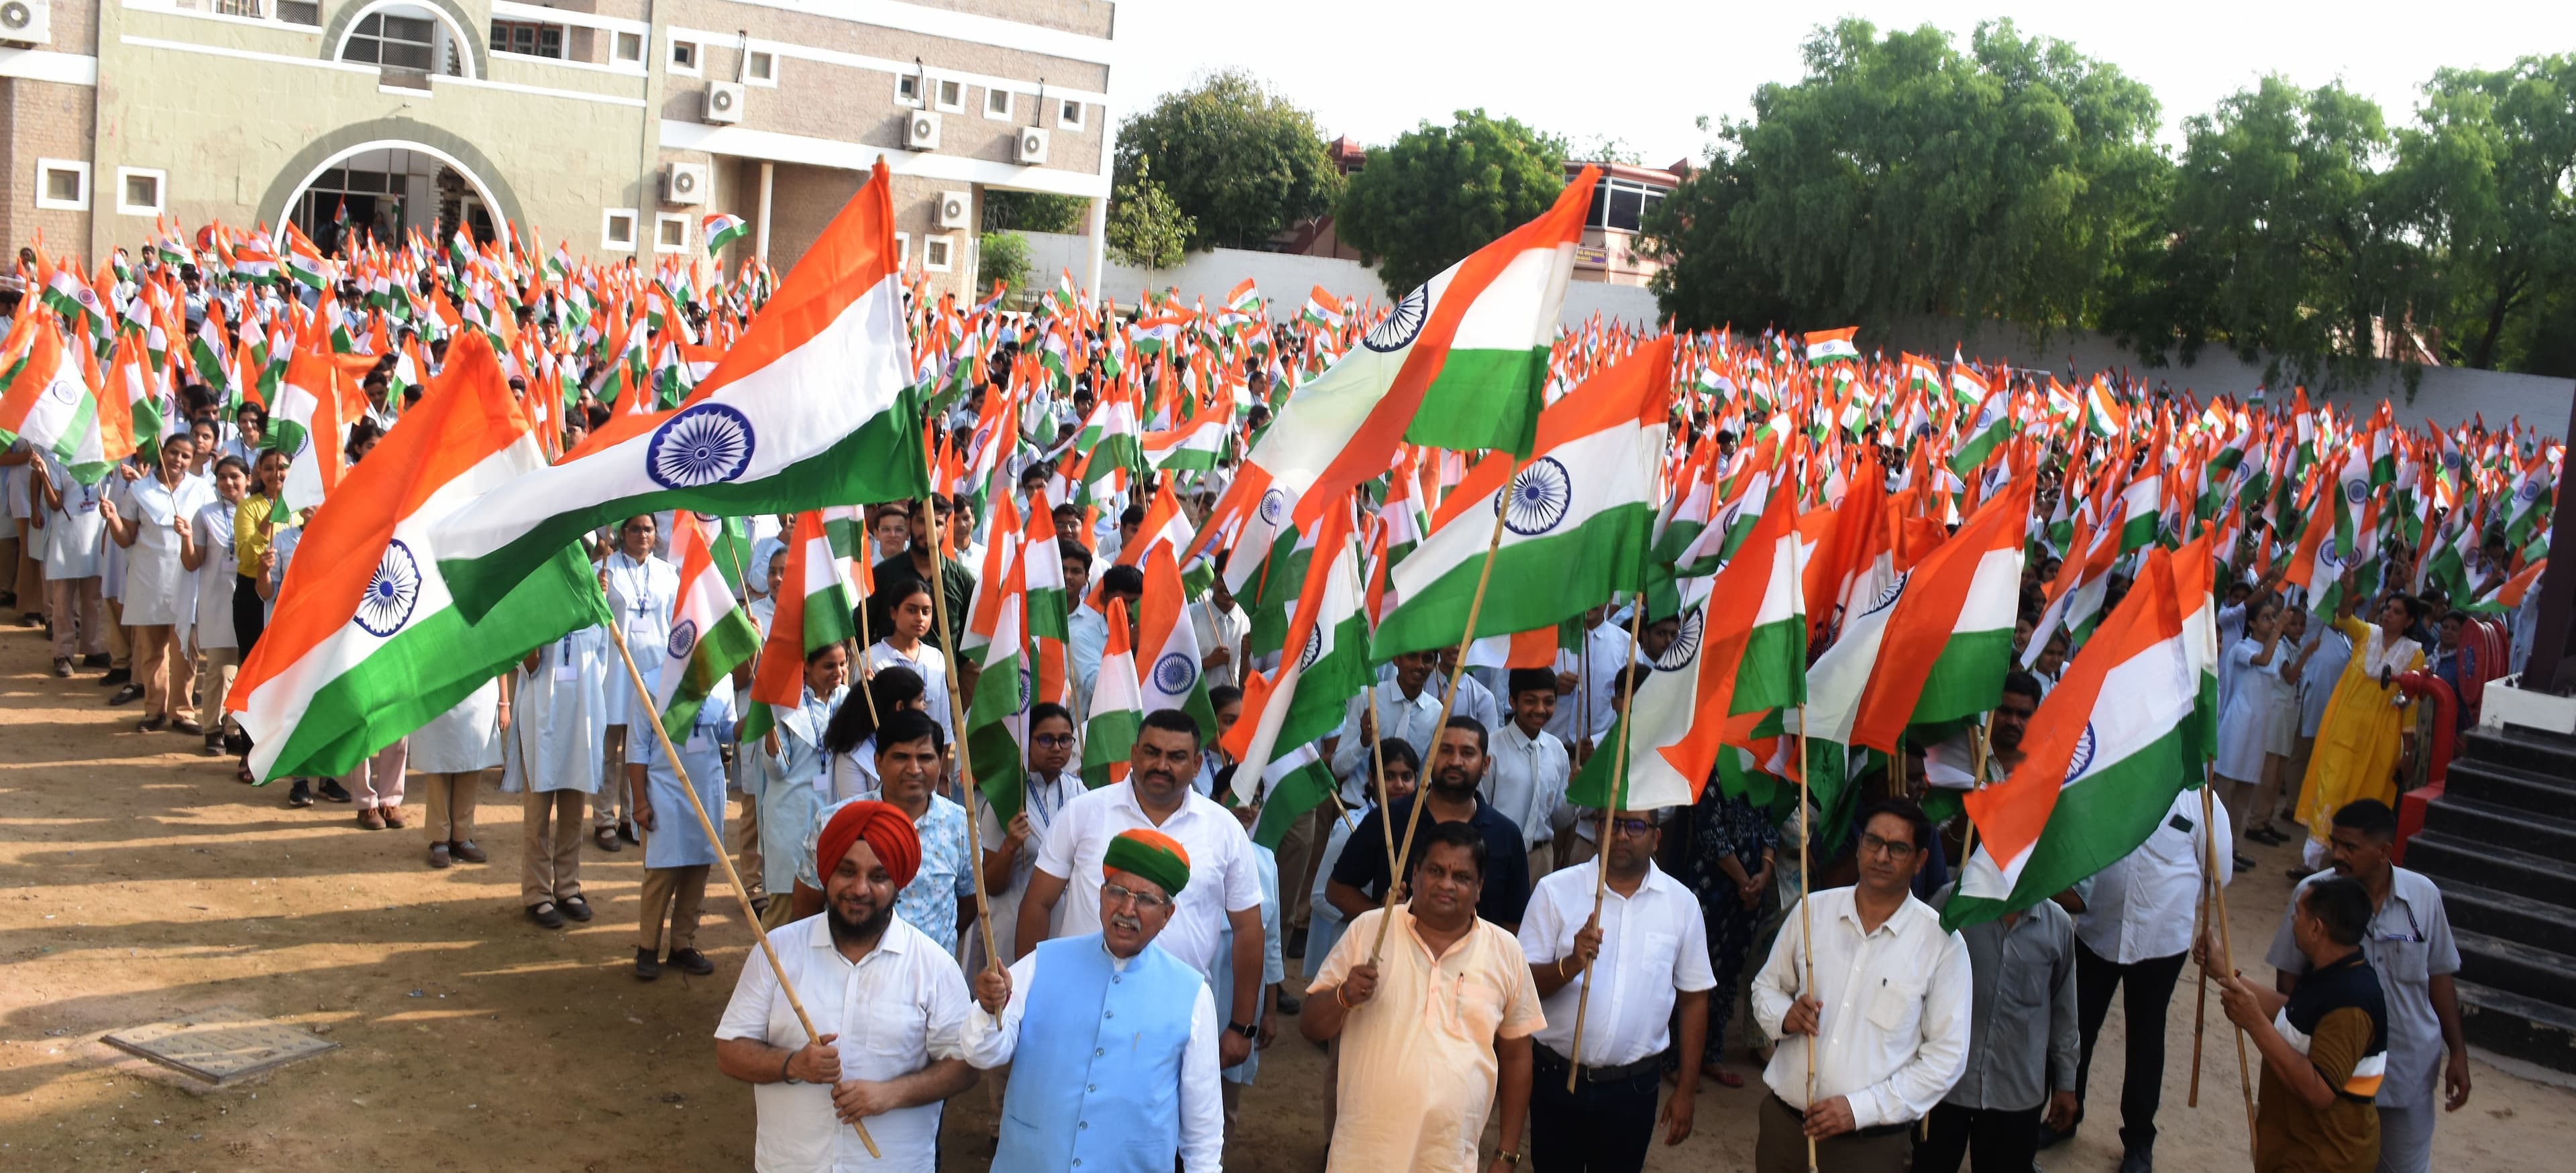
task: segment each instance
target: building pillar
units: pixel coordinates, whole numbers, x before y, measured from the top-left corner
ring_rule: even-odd
[[[773,203],[775,162],[765,160],[760,163],[759,199],[755,243],[755,256],[762,266],[768,265],[769,254],[771,219]]]
[[[1090,244],[1086,286],[1090,296],[1096,298],[1100,295],[1104,278],[1105,250],[1105,233],[1107,197],[1101,196],[1090,201],[1088,229]]]

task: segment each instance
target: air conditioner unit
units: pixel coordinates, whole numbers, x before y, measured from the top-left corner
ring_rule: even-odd
[[[715,81],[709,83],[704,94],[702,121],[711,124],[736,124],[742,121],[746,94],[744,84],[737,82]]]
[[[973,205],[971,195],[968,191],[947,191],[940,194],[936,220],[939,227],[951,229],[964,228],[970,225]]]
[[[907,149],[918,151],[932,151],[938,148],[940,141],[940,114],[929,111],[913,111],[908,115],[905,133],[905,145]]]
[[[1022,165],[1039,165],[1045,163],[1048,150],[1048,131],[1034,127],[1023,127],[1018,130],[1014,151],[1015,162]]]
[[[673,162],[666,165],[663,177],[663,197],[666,203],[685,205],[703,204],[708,196],[709,168],[705,163]]]
[[[50,41],[50,3],[46,0],[0,0],[0,42],[32,46],[47,45]]]

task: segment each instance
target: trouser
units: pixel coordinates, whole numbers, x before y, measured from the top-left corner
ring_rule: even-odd
[[[2126,1050],[2121,1101],[2122,1126],[2119,1132],[2125,1151],[2151,1148],[2156,1135],[2154,1120],[2159,1108],[2164,1074],[2167,1012],[2188,951],[2123,965],[2103,957],[2078,940],[2077,965],[2081,1051],[2077,1085],[2077,1123],[2081,1123],[2096,1041],[2116,988],[2121,993],[2125,1022]]]
[[[426,814],[423,824],[426,841],[432,844],[465,841],[473,838],[474,812],[478,799],[483,770],[456,773],[422,773]]]
[[[740,814],[734,825],[739,859],[738,872],[753,895],[765,894],[762,880],[764,860],[762,852],[759,822],[759,801],[746,793],[740,805]]]
[[[253,650],[264,630],[266,615],[266,602],[258,595],[256,578],[249,576],[235,575],[232,599],[232,614],[239,657],[246,660]]]
[[[583,830],[584,792],[565,789],[523,794],[522,902],[528,907],[550,900],[558,902],[580,894],[579,861]]]
[[[1294,889],[1282,891],[1283,914],[1280,924],[1283,939],[1297,928],[1309,924],[1312,872],[1321,855],[1319,845],[1326,841],[1330,828],[1321,821],[1333,817],[1334,805],[1328,797],[1325,804],[1314,809],[1308,816],[1292,820],[1274,849],[1277,873],[1283,885],[1295,884]]]
[[[2377,1173],[2429,1173],[2431,1166],[2431,1147],[2435,1123],[2439,1115],[2431,1098],[2407,1109],[2381,1106],[2377,1109],[2380,1137]]]
[[[172,625],[149,625],[128,628],[131,637],[133,681],[143,689],[144,713],[146,718],[180,718],[186,715],[185,682]]]
[[[20,552],[24,546],[20,535],[21,526],[13,519],[8,525],[0,528],[0,588],[17,597],[14,601],[24,606],[23,595],[18,586],[22,574]]]
[[[221,732],[221,723],[231,720],[223,706],[239,664],[239,652],[235,647],[201,649],[199,653],[195,676],[198,720],[205,733],[212,735]]]
[[[664,941],[664,920],[667,912],[669,949],[673,953],[693,948],[711,865],[689,865],[676,867],[645,869],[640,895],[641,909],[637,947],[643,950],[657,950]]]
[[[1775,1096],[1766,1096],[1760,1112],[1754,1167],[1757,1173],[1805,1173],[1812,1168],[1819,1173],[1903,1173],[1911,1151],[1912,1125],[1890,1126],[1825,1138],[1817,1142],[1815,1165],[1810,1166],[1802,1115]],[[1992,1173],[2018,1173],[2010,1169]]]
[[[78,579],[49,579],[44,583],[54,659],[69,659],[76,655],[106,654],[108,647],[100,577],[92,576]]]
[[[124,624],[121,598],[105,598],[103,602],[107,614],[106,633],[111,661],[111,669],[131,670],[133,649],[128,630]]]
[[[1578,1081],[1572,1093],[1565,1089],[1569,1060],[1543,1045],[1533,1044],[1533,1082],[1529,1104],[1530,1134],[1528,1150],[1531,1168],[1549,1173],[1631,1173],[1642,1168],[1654,1135],[1660,1080],[1656,1069],[1616,1082]],[[1509,1149],[1518,1137],[1502,1137],[1500,1142]]]
[[[401,806],[405,788],[404,776],[407,759],[407,739],[401,739],[356,764],[340,781],[351,794],[357,809],[394,808]]]
[[[1553,871],[1554,845],[1552,841],[1544,841],[1528,848],[1526,854],[1529,883],[1533,889],[1539,880]]]
[[[628,810],[625,763],[628,759],[626,748],[628,725],[609,725],[604,730],[604,771],[602,777],[606,782],[592,798],[592,825],[596,828],[614,828]]]
[[[12,564],[6,564],[14,577],[14,590],[17,596],[16,605],[24,615],[42,615],[45,611],[45,581],[41,558],[41,542],[28,519],[15,519],[14,529],[17,536],[17,554]]]
[[[2037,1130],[2045,1109],[2045,1103],[2019,1111],[1965,1108],[1945,1103],[1936,1105],[1930,1113],[1926,1137],[1915,1149],[1912,1173],[1957,1173],[1964,1156],[1975,1171],[2005,1170],[2015,1173],[2033,1168],[2037,1146]]]

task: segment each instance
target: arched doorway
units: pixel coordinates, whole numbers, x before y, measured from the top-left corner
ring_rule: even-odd
[[[295,187],[282,216],[303,231],[327,255],[340,255],[347,246],[342,234],[396,248],[416,229],[434,247],[442,247],[461,227],[479,244],[498,238],[496,204],[488,184],[446,153],[417,143],[377,142],[345,151],[316,168]]]

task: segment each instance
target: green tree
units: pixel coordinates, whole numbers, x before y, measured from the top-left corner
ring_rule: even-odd
[[[1731,323],[1743,326],[1783,325],[1806,319],[1784,297],[1765,264],[1744,246],[1731,221],[1734,210],[1744,201],[1748,185],[1736,161],[1712,152],[1712,157],[1644,215],[1636,247],[1638,254],[1661,264],[1650,281],[1661,311],[1685,329],[1711,329]]]
[[[1310,113],[1273,94],[1248,72],[1229,71],[1212,74],[1192,88],[1163,95],[1151,109],[1125,121],[1115,144],[1114,187],[1122,190],[1138,182],[1150,165],[1168,199],[1189,221],[1187,248],[1196,251],[1219,247],[1256,247],[1300,220],[1319,216],[1332,207],[1342,182]]]
[[[2552,290],[2576,278],[2576,54],[2525,57],[2506,70],[2443,70],[2425,85],[2419,126],[2395,132],[2396,163],[2388,178],[2388,200],[2415,228],[2436,263],[2427,266],[2424,292],[2447,360],[2475,367],[2529,370],[2540,335],[2564,333],[2566,318],[2548,319],[2533,312]]]
[[[1013,231],[1076,234],[1085,231],[1090,201],[1076,196],[987,188],[984,193],[982,227],[985,232]]]
[[[1344,191],[1335,226],[1341,238],[1380,266],[1380,277],[1391,294],[1400,296],[1513,228],[1547,210],[1564,186],[1565,142],[1508,118],[1496,120],[1479,109],[1457,111],[1453,126],[1434,126],[1426,120],[1387,148],[1375,150]]]
[[[1644,227],[1643,250],[1670,266],[1660,286],[1666,310],[1685,315],[1767,302],[1812,324],[1879,323],[1923,313],[2016,321],[2040,331],[2092,324],[2123,279],[2123,262],[2155,223],[2167,165],[2153,143],[2160,109],[2148,88],[2059,40],[2022,36],[2009,20],[1979,25],[1964,53],[1932,25],[1883,35],[1869,22],[1847,19],[1806,41],[1804,78],[1756,90],[1751,120],[1724,122],[1703,170]]]
[[[1160,184],[1151,177],[1149,169],[1140,165],[1137,176],[1115,187],[1107,213],[1105,245],[1108,251],[1123,264],[1144,269],[1169,269],[1181,264],[1188,250],[1188,242],[1195,229],[1195,219],[1180,210]]]
[[[1026,238],[1015,232],[987,231],[979,235],[976,280],[977,287],[968,300],[977,300],[998,281],[1006,285],[1010,296],[1016,299],[1026,287],[1030,264],[1030,249]]]

